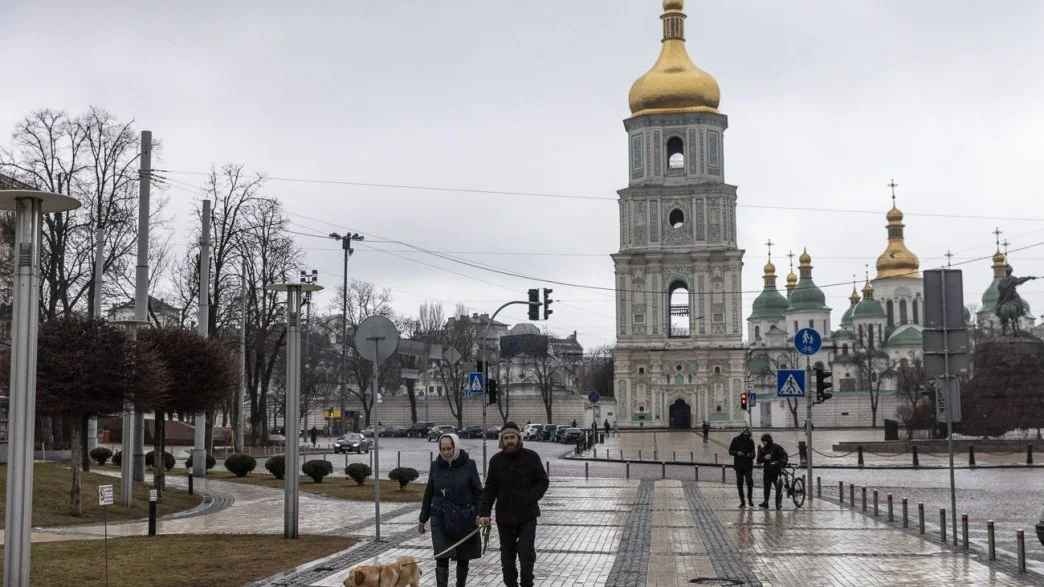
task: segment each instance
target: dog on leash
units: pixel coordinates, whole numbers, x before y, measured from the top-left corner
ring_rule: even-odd
[[[343,583],[344,587],[420,587],[421,571],[415,558],[410,556],[399,557],[395,562],[382,565],[357,565],[351,569],[348,576]]]

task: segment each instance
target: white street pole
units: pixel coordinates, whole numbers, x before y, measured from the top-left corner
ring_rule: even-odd
[[[202,223],[200,247],[199,279],[198,294],[198,333],[206,339],[209,335],[209,284],[211,229],[211,200],[203,200],[202,207]],[[192,475],[198,478],[206,477],[206,415],[204,411],[195,415],[194,424],[194,444],[191,452],[193,467]]]
[[[12,323],[11,334],[8,464],[5,511],[6,526],[4,540],[4,586],[19,587],[30,584],[30,555],[31,549],[37,355],[39,287],[40,225],[42,213],[67,211],[79,207],[78,201],[65,196],[34,191],[0,190],[0,209],[15,211],[15,232]]]
[[[239,452],[244,452],[244,437],[243,402],[246,395],[246,332],[248,321],[246,257],[244,253],[241,263],[241,290],[240,294],[241,310],[240,357],[240,384],[237,390],[237,396],[235,402],[235,412],[234,451]]]
[[[288,332],[286,354],[286,370],[287,376],[286,387],[285,426],[286,448],[284,482],[284,538],[298,538],[299,478],[299,452],[300,436],[298,432],[298,421],[300,409],[301,354],[300,321],[301,287],[292,284],[287,289],[287,316]]]
[[[94,294],[91,307],[91,316],[96,319],[102,319],[101,309],[104,257],[104,233],[98,218],[95,234],[94,282]],[[88,418],[87,437],[87,447],[88,451],[92,450],[97,447],[97,416],[92,416]]]
[[[378,418],[380,363],[379,357],[380,353],[379,346],[384,337],[374,337],[369,339],[374,343],[376,360],[374,362],[374,371],[371,382],[372,390],[372,401],[371,418],[373,422],[374,440],[373,465],[375,520],[376,525],[375,540],[381,542],[380,494],[380,484],[379,447],[380,427]]]

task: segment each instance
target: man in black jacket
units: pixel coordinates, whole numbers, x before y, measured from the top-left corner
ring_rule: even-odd
[[[516,566],[516,556],[521,566],[521,587],[532,587],[534,583],[535,547],[535,536],[537,520],[540,514],[538,503],[548,489],[549,481],[538,454],[523,447],[519,428],[514,422],[508,422],[500,429],[499,442],[500,451],[491,458],[479,510],[479,525],[489,525],[491,509],[496,503],[496,520],[500,542],[503,579],[507,587],[518,587],[519,572]]]
[[[781,473],[788,461],[788,456],[784,448],[774,443],[771,435],[767,433],[762,435],[761,440],[762,445],[758,451],[757,462],[763,464],[764,494],[764,501],[758,506],[766,510],[769,506],[769,500],[773,485],[776,490],[775,506],[777,510],[781,509],[782,497],[782,483],[779,479]]]
[[[737,487],[741,503],[740,508],[750,507],[754,507],[752,494],[753,490],[753,479],[752,475],[755,455],[755,446],[750,428],[746,428],[732,440],[729,449],[729,454],[733,456]],[[746,498],[744,492],[744,482],[746,486]]]

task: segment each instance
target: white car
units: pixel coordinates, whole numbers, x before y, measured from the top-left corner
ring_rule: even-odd
[[[542,438],[542,430],[545,425],[543,424],[536,424],[530,423],[525,426],[522,433],[523,440],[538,440]]]

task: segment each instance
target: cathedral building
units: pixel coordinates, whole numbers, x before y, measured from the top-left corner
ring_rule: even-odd
[[[628,138],[628,187],[619,190],[620,249],[613,257],[617,292],[615,372],[619,424],[625,426],[697,427],[704,421],[719,424],[741,424],[747,416],[739,407],[738,396],[744,388],[745,364],[742,323],[742,249],[738,248],[736,224],[736,186],[725,183],[723,138],[729,119],[719,111],[720,92],[717,80],[694,65],[685,47],[683,0],[664,0],[662,47],[655,65],[632,85],[629,96],[631,116],[623,122]]]

